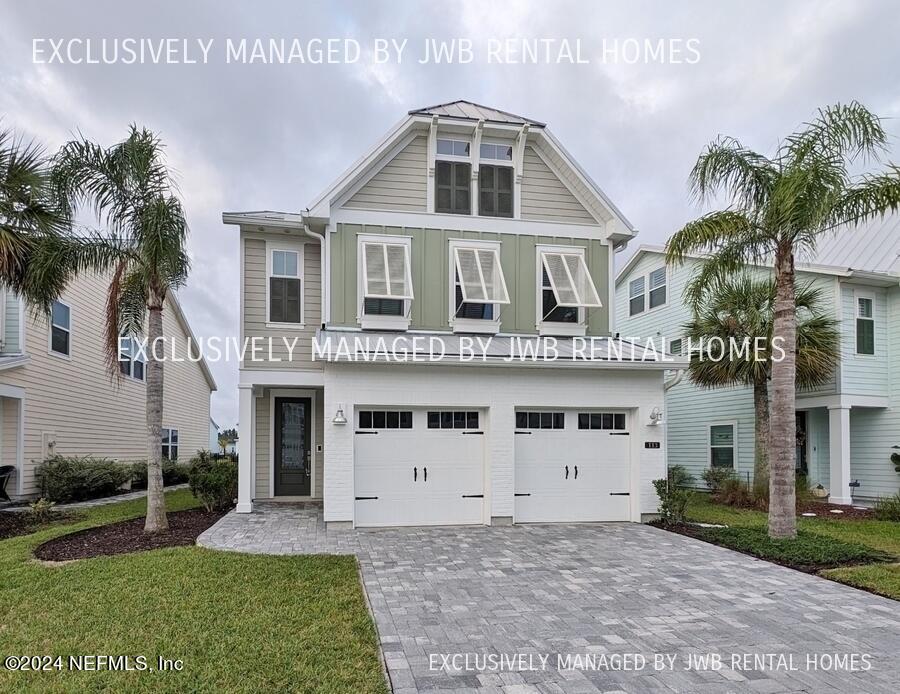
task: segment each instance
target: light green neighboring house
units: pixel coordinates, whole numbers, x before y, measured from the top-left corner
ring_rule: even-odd
[[[900,478],[889,458],[900,444],[900,256],[900,217],[895,216],[840,231],[836,236],[822,240],[814,256],[797,259],[798,282],[809,282],[821,289],[824,304],[839,323],[842,339],[840,362],[831,381],[816,390],[797,392],[798,467],[808,474],[810,482],[827,488],[833,503],[869,502],[899,491]],[[698,478],[713,460],[732,460],[734,469],[743,477],[752,478],[754,453],[754,414],[752,390],[748,387],[701,389],[673,372],[667,385],[665,414],[669,465],[683,465]],[[617,274],[615,285],[616,326],[623,337],[667,339],[675,353],[692,312],[681,299],[683,288],[704,259],[692,256],[681,266],[665,266],[663,247],[645,245],[638,248]],[[769,273],[768,268],[756,268],[756,272]],[[657,293],[651,302],[650,291]]]

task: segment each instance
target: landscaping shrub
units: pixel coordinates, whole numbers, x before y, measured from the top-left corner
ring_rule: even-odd
[[[92,499],[113,495],[129,479],[130,471],[127,466],[106,458],[53,456],[41,462],[34,473],[41,490],[41,495],[51,501],[62,503]]]
[[[669,466],[667,479],[661,479],[652,481],[660,500],[659,509],[660,518],[664,524],[669,525],[684,523],[686,508],[694,497],[695,493],[692,489],[686,488],[695,480],[682,465]]]
[[[828,536],[810,532],[799,531],[795,539],[773,539],[768,536],[766,529],[755,527],[726,527],[722,528],[699,528],[692,534],[701,539],[761,558],[804,570],[814,570],[850,564],[861,564],[894,561],[893,557],[887,553],[856,543],[845,542]]]
[[[237,466],[234,462],[227,460],[215,460],[209,451],[200,451],[191,461],[188,482],[192,493],[201,503],[207,511],[225,510],[231,506],[237,494],[238,471]]]
[[[732,477],[724,479],[719,487],[712,495],[717,502],[736,507],[744,508],[754,506],[754,501],[751,489],[745,481],[733,475]]]
[[[163,484],[166,486],[188,483],[189,470],[189,466],[178,462],[165,459],[162,462]],[[147,485],[147,464],[145,460],[131,464],[131,487],[136,490],[141,489],[146,489]]]
[[[900,491],[893,496],[880,498],[876,502],[874,508],[875,516],[877,520],[900,522]]]
[[[709,467],[702,473],[701,477],[711,492],[716,493],[726,481],[736,478],[735,472],[731,468],[719,467]]]
[[[43,497],[29,504],[29,515],[31,520],[37,524],[42,524],[50,521],[56,514],[54,510],[55,503]]]

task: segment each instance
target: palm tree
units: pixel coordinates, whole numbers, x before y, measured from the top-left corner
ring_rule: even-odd
[[[163,394],[163,362],[152,348],[163,340],[162,313],[167,293],[185,284],[190,264],[186,250],[187,224],[164,158],[162,142],[153,132],[132,125],[126,140],[106,149],[83,138],[66,143],[54,158],[53,177],[56,192],[71,214],[83,207],[89,207],[106,227],[111,238],[122,250],[114,265],[106,303],[105,350],[109,372],[119,378],[120,336],[136,336],[146,331],[148,346],[146,372],[146,411],[148,451],[148,496],[145,532],[162,532],[168,529],[163,491],[161,435]]]
[[[693,282],[694,287],[708,286],[714,279],[742,269],[749,263],[773,263],[776,289],[773,335],[781,339],[786,356],[772,364],[769,535],[774,538],[795,537],[795,394],[796,372],[795,254],[813,250],[821,236],[839,231],[840,227],[900,209],[900,167],[890,165],[883,172],[853,177],[849,165],[877,160],[886,149],[887,137],[879,119],[857,102],[820,109],[816,117],[782,142],[771,159],[744,146],[735,138],[721,137],[710,144],[698,159],[689,177],[693,193],[703,202],[722,192],[731,204],[725,209],[711,212],[685,225],[667,243],[667,261],[680,264],[690,252],[713,254]]]
[[[51,183],[50,166],[41,147],[17,137],[9,130],[0,130],[0,285],[13,291],[23,298],[35,314],[49,314],[51,305],[78,272],[107,268],[120,252],[115,244],[92,233],[76,236],[68,212],[57,203]]]
[[[730,278],[708,289],[694,308],[693,320],[685,326],[685,334],[691,345],[703,345],[720,338],[727,346],[732,339],[739,345],[749,344],[747,357],[717,360],[705,358],[698,352],[692,353],[688,373],[693,383],[704,388],[718,388],[736,385],[753,386],[755,417],[754,496],[761,499],[767,497],[769,474],[768,458],[769,434],[769,383],[772,368],[771,353],[776,288],[773,280],[743,275]],[[795,303],[798,311],[796,365],[796,386],[802,388],[811,388],[825,383],[832,375],[838,358],[840,337],[836,321],[824,315],[821,310],[821,290],[805,285],[796,288]],[[766,346],[757,353],[752,350],[759,342]]]

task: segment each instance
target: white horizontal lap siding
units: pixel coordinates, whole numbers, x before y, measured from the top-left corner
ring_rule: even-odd
[[[0,398],[0,465],[17,465],[17,445],[19,410],[19,402],[12,398]],[[11,480],[7,487],[7,493],[12,494],[15,490],[15,482]]]
[[[244,238],[244,315],[243,334],[245,339],[261,338],[259,343],[264,349],[258,356],[262,361],[251,362],[249,348],[241,369],[276,369],[322,369],[321,362],[312,362],[312,341],[321,322],[321,278],[320,245],[316,240],[301,241],[304,245],[303,276],[301,282],[304,322],[303,329],[268,328],[266,240],[261,238]],[[278,248],[279,235],[270,235],[269,248]],[[298,337],[293,353],[293,361],[288,361],[290,354],[287,345]],[[269,337],[272,345],[272,361],[268,360]]]
[[[842,343],[842,383],[842,393],[858,395],[886,396],[888,392],[888,382],[885,376],[888,368],[888,355],[887,294],[882,288],[853,285],[843,285],[841,289],[842,305],[842,323],[841,327]],[[860,296],[874,298],[875,355],[856,355],[856,316],[857,304],[856,299]]]
[[[597,224],[597,222],[565,185],[535,152],[531,146],[526,146],[524,154],[524,166],[521,193],[521,215],[523,219],[528,219],[585,224]]]
[[[381,209],[388,210],[425,212],[427,207],[426,160],[427,154],[426,137],[419,136],[414,139],[353,195],[343,206],[350,208]]]
[[[488,410],[481,427],[485,430],[487,476],[485,494],[490,497],[490,516],[511,517],[514,513],[514,415],[516,407],[567,408],[636,408],[632,429],[632,449],[638,455],[631,465],[639,465],[640,494],[636,500],[642,513],[653,513],[657,507],[657,498],[650,482],[665,475],[664,428],[647,426],[652,407],[663,407],[662,372],[588,371],[580,369],[399,366],[353,364],[329,364],[325,374],[325,414],[327,421],[340,404],[350,420],[347,425],[338,426],[326,421],[323,441],[329,457],[325,472],[325,519],[329,521],[349,521],[354,517],[353,466],[355,411],[357,406],[436,407],[454,407]],[[644,440],[661,441],[660,449],[644,449]]]
[[[106,280],[92,276],[83,276],[73,281],[62,297],[71,309],[71,358],[65,359],[48,353],[48,328],[45,318],[34,319],[26,313],[26,347],[31,362],[21,367],[5,371],[0,378],[3,384],[22,387],[26,390],[23,462],[23,494],[35,493],[33,469],[44,458],[43,433],[55,433],[56,454],[101,456],[122,460],[144,460],[147,456],[145,383],[129,379],[111,379],[106,367],[103,343],[104,299],[108,285]],[[197,362],[166,363],[163,425],[179,428],[180,455],[192,455],[195,450],[208,447],[209,405],[210,390]],[[180,355],[184,354],[185,336],[168,303],[164,309],[164,334],[176,337]],[[4,447],[9,443],[5,436]]]
[[[2,341],[3,339],[2,352],[5,354],[12,354],[20,352],[21,348],[20,339],[21,315],[20,300],[11,292],[6,292],[4,298],[4,319]]]

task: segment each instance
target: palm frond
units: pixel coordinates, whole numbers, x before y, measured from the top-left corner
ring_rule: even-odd
[[[832,228],[845,224],[862,222],[875,217],[900,210],[900,167],[890,164],[886,171],[876,174],[866,174],[859,180],[845,189],[833,203],[827,217],[826,226]]]
[[[689,180],[692,192],[700,201],[704,201],[719,191],[724,191],[732,201],[745,209],[750,209],[764,205],[771,191],[772,185],[777,178],[778,172],[774,164],[764,156],[745,147],[735,138],[721,137],[707,146],[706,150],[701,154],[691,172]]]
[[[681,264],[690,253],[713,253],[725,245],[735,242],[743,242],[749,239],[762,241],[758,228],[744,212],[729,209],[709,213],[687,224],[669,238],[666,245],[666,263]]]
[[[788,136],[779,150],[779,158],[787,166],[805,166],[809,160],[832,155],[851,159],[877,157],[887,146],[887,137],[879,118],[857,101],[853,101],[848,104],[838,104],[817,110],[819,114],[802,129]]]

